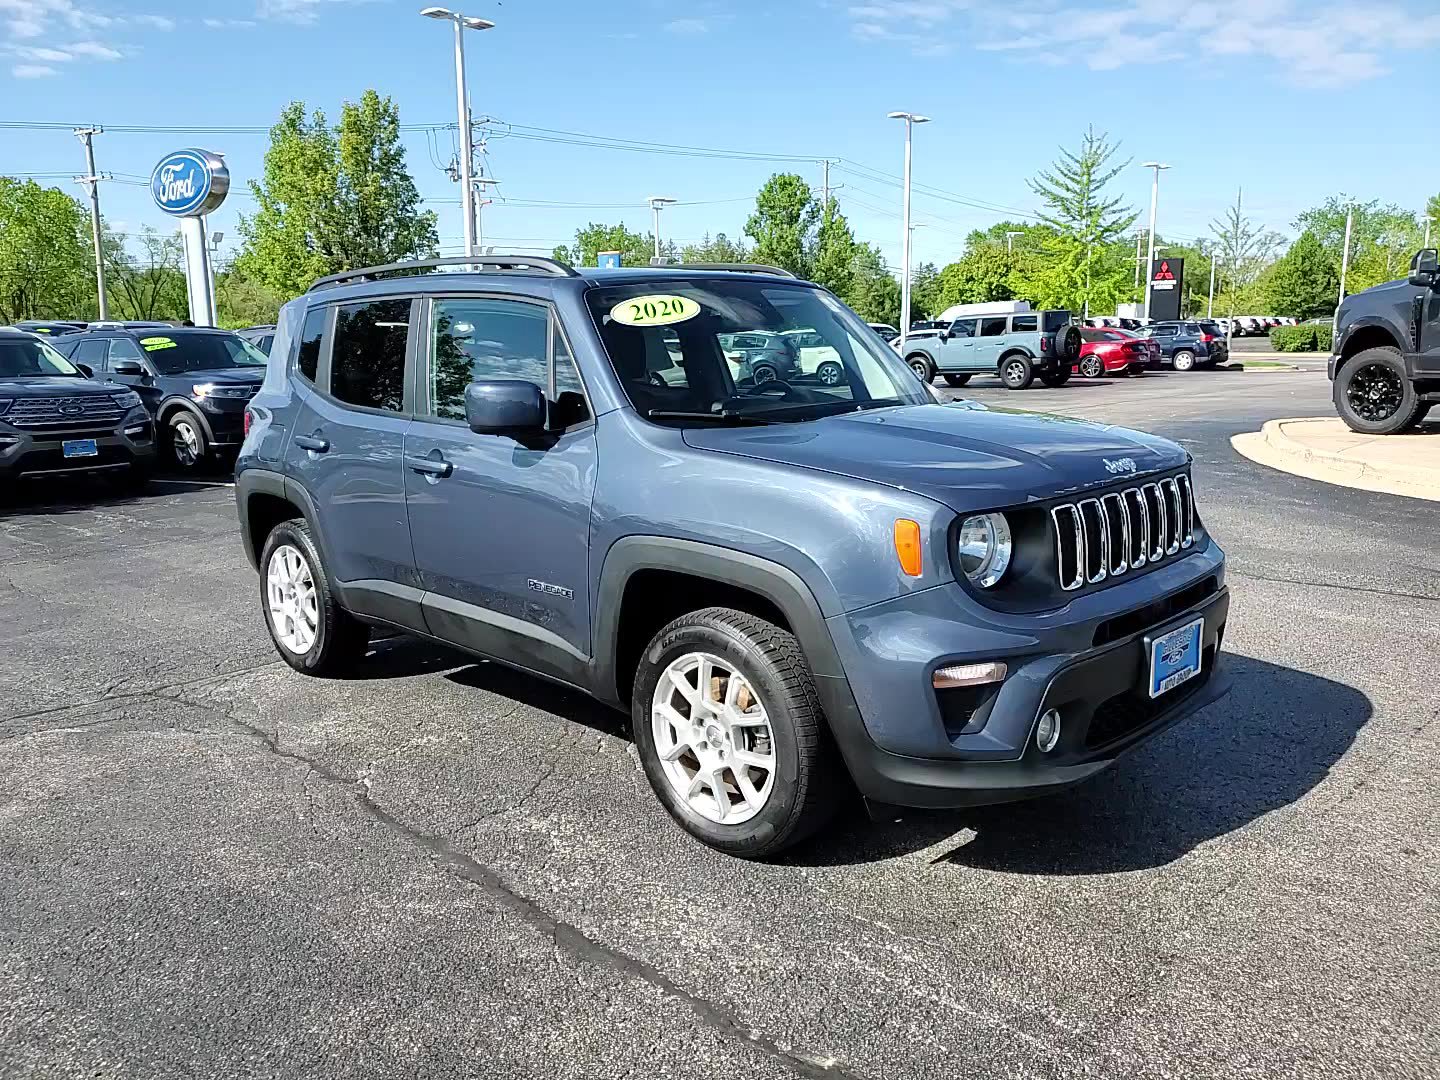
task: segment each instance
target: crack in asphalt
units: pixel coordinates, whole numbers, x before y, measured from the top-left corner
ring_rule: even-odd
[[[191,701],[184,703],[217,712],[258,739],[272,756],[301,765],[326,784],[349,791],[362,811],[396,835],[429,854],[436,863],[478,889],[530,927],[548,938],[554,948],[625,977],[641,980],[689,1008],[701,1023],[719,1034],[751,1046],[804,1077],[827,1080],[860,1080],[859,1075],[845,1071],[834,1058],[823,1058],[783,1046],[776,1038],[741,1023],[721,1006],[687,990],[647,962],[598,941],[575,926],[555,918],[509,886],[500,874],[452,845],[446,837],[426,833],[405,823],[374,800],[367,782],[343,775],[314,759],[282,747],[275,735],[225,710]]]
[[[1440,597],[1408,592],[1342,584],[1338,583],[1260,574],[1251,571],[1236,569],[1232,566],[1228,571],[1228,576],[1268,582],[1334,589],[1349,592],[1383,596],[1400,599],[1407,599],[1435,603],[1440,603]]]

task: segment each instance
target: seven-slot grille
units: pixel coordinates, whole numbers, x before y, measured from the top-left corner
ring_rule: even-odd
[[[117,404],[113,397],[106,395],[86,395],[69,397],[18,398],[0,419],[13,426],[27,431],[60,434],[71,434],[95,429],[112,430],[127,411]]]
[[[1072,591],[1156,562],[1194,544],[1194,499],[1189,477],[1182,475],[1054,507],[1051,512],[1057,544],[1058,572],[1062,590]]]

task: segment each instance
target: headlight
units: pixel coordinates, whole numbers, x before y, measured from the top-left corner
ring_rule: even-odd
[[[248,400],[253,396],[254,388],[246,386],[233,386],[210,383],[192,385],[192,394],[197,400],[214,399],[231,399]]]
[[[133,391],[124,391],[124,392],[111,395],[117,406],[127,410],[135,407],[141,404],[141,398],[139,394]]]
[[[1011,531],[1003,514],[991,513],[968,517],[962,523],[957,544],[957,552],[961,569],[972,583],[984,588],[992,587],[999,582],[1010,565],[1013,549]]]

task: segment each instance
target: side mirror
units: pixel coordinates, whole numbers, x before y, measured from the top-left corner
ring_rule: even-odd
[[[143,365],[139,362],[134,360],[119,360],[114,363],[111,370],[115,374],[129,376],[143,376],[145,373]]]
[[[943,342],[947,341],[951,338],[951,334],[949,330],[942,330],[938,335],[938,339]]]
[[[1435,248],[1423,248],[1413,257],[1410,268],[1409,283],[1416,286],[1434,288],[1440,284],[1440,255]]]
[[[523,380],[487,380],[470,382],[465,391],[466,422],[472,431],[479,434],[510,434],[543,430],[546,422],[546,401],[540,389],[535,383]]]
[[[89,365],[82,363],[75,363],[75,366],[86,378],[93,379],[94,375],[93,369]]]

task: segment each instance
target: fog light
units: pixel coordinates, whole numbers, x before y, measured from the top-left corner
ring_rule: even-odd
[[[1047,753],[1053,750],[1058,743],[1061,731],[1061,718],[1059,712],[1054,709],[1049,709],[1042,714],[1037,725],[1035,739],[1037,747],[1041,752]]]

